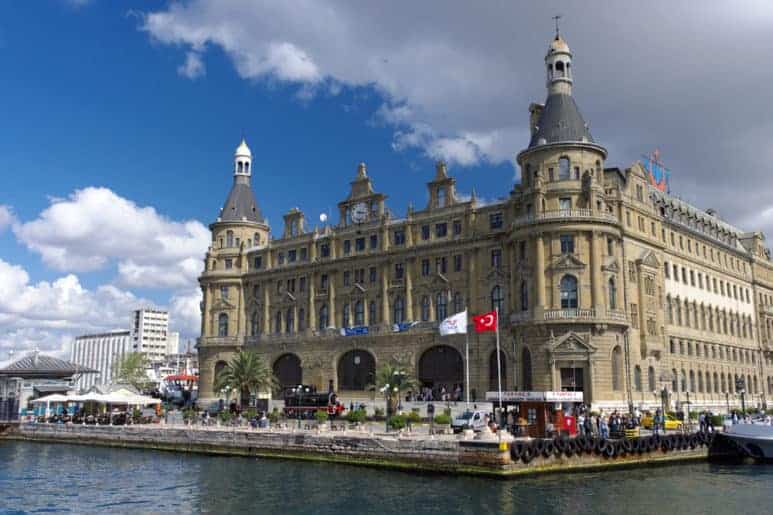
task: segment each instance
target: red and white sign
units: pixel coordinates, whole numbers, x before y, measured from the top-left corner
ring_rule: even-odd
[[[583,402],[583,392],[554,391],[502,391],[502,401],[507,402]],[[486,401],[495,401],[499,399],[499,392],[495,391],[486,392]]]
[[[475,332],[482,332],[497,331],[497,311],[493,311],[479,315],[474,315],[472,318],[475,325]]]

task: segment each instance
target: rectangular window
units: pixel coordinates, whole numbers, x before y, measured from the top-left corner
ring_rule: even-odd
[[[362,284],[364,283],[364,269],[359,269],[355,270],[355,283]]]
[[[436,272],[439,273],[445,274],[447,271],[447,258],[445,257],[438,257],[440,258],[436,258]]]
[[[232,269],[233,265],[233,262],[231,258],[226,258],[225,261],[225,269]]]
[[[299,292],[305,292],[306,286],[306,277],[301,277],[299,280]]]
[[[664,272],[666,279],[670,279],[670,266],[668,262],[665,262],[664,265]]]
[[[459,273],[462,269],[462,255],[458,254],[454,256],[454,271]]]
[[[656,230],[656,226],[655,222],[651,222],[651,234],[654,238],[655,237],[657,233]]]
[[[276,293],[281,293],[282,289],[282,284],[283,284],[281,280],[276,282]]]
[[[227,299],[229,295],[229,287],[227,286],[221,286],[220,291],[220,295],[221,299]]]
[[[262,256],[256,256],[254,259],[254,267],[255,269],[259,269],[262,268]]]
[[[281,251],[278,255],[278,264],[280,265],[284,264],[285,258],[284,253],[281,253]]]
[[[343,245],[344,256],[345,255],[349,255],[351,252],[351,241],[349,240],[344,240]]]
[[[681,270],[682,274],[682,281],[684,284],[688,284],[687,273],[686,269],[683,266]]]
[[[351,278],[351,274],[349,270],[343,272],[343,285],[345,286],[349,286],[350,284]]]
[[[422,240],[427,241],[425,240],[429,240],[430,236],[430,226],[428,225],[423,225],[421,228],[421,232]]]
[[[713,278],[712,281],[713,285],[713,289],[715,294],[718,293],[717,282],[716,278]]]
[[[296,261],[297,257],[297,251],[295,250],[292,250],[288,251],[288,262],[292,263]]]
[[[559,198],[559,209],[563,211],[567,211],[571,210],[572,205],[571,202],[571,198],[567,197],[562,197],[564,198]]]
[[[330,245],[326,243],[320,245],[320,253],[321,257],[326,258],[330,257]]]
[[[637,184],[636,187],[636,196],[637,200],[642,201],[643,201],[643,189],[641,184]]]
[[[461,235],[462,229],[462,224],[461,220],[454,220],[453,223],[453,236],[457,236]]]
[[[377,271],[376,267],[370,267],[369,270],[369,280],[371,284],[375,283],[377,280]]]
[[[287,291],[293,293],[295,292],[295,280],[294,278],[292,279],[288,279],[287,282]]]
[[[629,228],[631,225],[631,215],[630,211],[626,211],[626,224]]]
[[[499,268],[501,267],[502,257],[502,250],[500,249],[492,249],[491,252],[491,264],[492,268]]]
[[[394,279],[399,280],[403,278],[404,276],[404,268],[402,263],[397,263],[395,264],[394,275]]]
[[[700,273],[698,273],[698,285],[700,289],[703,289],[703,275]]]
[[[362,238],[357,238],[355,241],[355,247],[357,252],[361,252],[365,250],[365,238],[361,237]]]
[[[439,223],[435,225],[436,232],[436,236],[437,238],[441,238],[447,236],[447,224],[445,223]]]
[[[640,216],[638,218],[638,227],[641,232],[645,232],[645,227],[644,218]]]
[[[629,260],[628,264],[629,274],[629,280],[632,282],[636,282],[637,278],[636,270],[636,266],[634,262]]]
[[[609,256],[613,256],[614,254],[614,240],[611,238],[607,238],[607,255]]]
[[[503,216],[501,212],[491,213],[489,216],[490,229],[495,230],[493,229],[498,229],[502,228],[503,224]]]
[[[306,247],[304,247],[299,250],[300,255],[300,261],[307,261],[308,257],[308,252]]]
[[[430,272],[430,268],[429,261],[428,259],[423,259],[421,262],[421,275],[426,277],[427,276],[428,276]]]
[[[399,246],[401,246],[405,244],[405,230],[403,229],[398,229],[393,232],[394,245]]]
[[[327,290],[328,286],[328,275],[323,273],[320,277],[320,290]]]
[[[371,235],[369,239],[370,249],[373,249],[371,250],[377,249],[378,245],[378,236],[375,234]]]
[[[673,232],[670,232],[670,234],[671,246],[675,246],[675,236]]]
[[[694,287],[696,283],[695,280],[695,274],[693,270],[690,270],[690,285]]]
[[[630,306],[631,322],[632,328],[637,329],[638,329],[639,326],[638,321],[638,309],[637,304],[632,303]]]
[[[571,235],[560,235],[560,239],[561,253],[564,254],[574,254],[574,237]]]
[[[519,259],[522,260],[526,260],[526,242],[526,240],[519,241]]]

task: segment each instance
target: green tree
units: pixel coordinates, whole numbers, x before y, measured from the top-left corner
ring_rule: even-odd
[[[249,392],[249,396],[255,396],[260,392],[270,391],[278,387],[278,382],[272,372],[259,356],[251,351],[242,351],[235,355],[231,360],[220,372],[215,378],[214,385],[215,391],[237,391],[242,405],[247,399],[242,398],[243,392]]]
[[[113,381],[119,383],[124,383],[129,384],[136,388],[141,392],[151,388],[153,383],[147,374],[148,365],[148,361],[144,353],[138,352],[131,352],[125,354],[113,364]]]
[[[406,368],[398,363],[386,363],[376,370],[374,387],[385,396],[387,404],[387,417],[390,417],[396,413],[400,398],[403,392],[417,388],[418,382],[411,375]]]

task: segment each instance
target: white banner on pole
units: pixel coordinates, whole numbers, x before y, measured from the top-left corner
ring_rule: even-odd
[[[440,335],[463,334],[467,334],[467,311],[465,310],[445,319],[439,324],[439,329]]]

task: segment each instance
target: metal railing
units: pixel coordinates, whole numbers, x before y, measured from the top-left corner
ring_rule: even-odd
[[[575,219],[584,220],[592,220],[617,223],[618,221],[614,214],[603,211],[594,213],[590,208],[575,208],[573,209],[568,209],[550,210],[528,215],[523,215],[515,219],[514,224],[520,225],[557,220]]]

